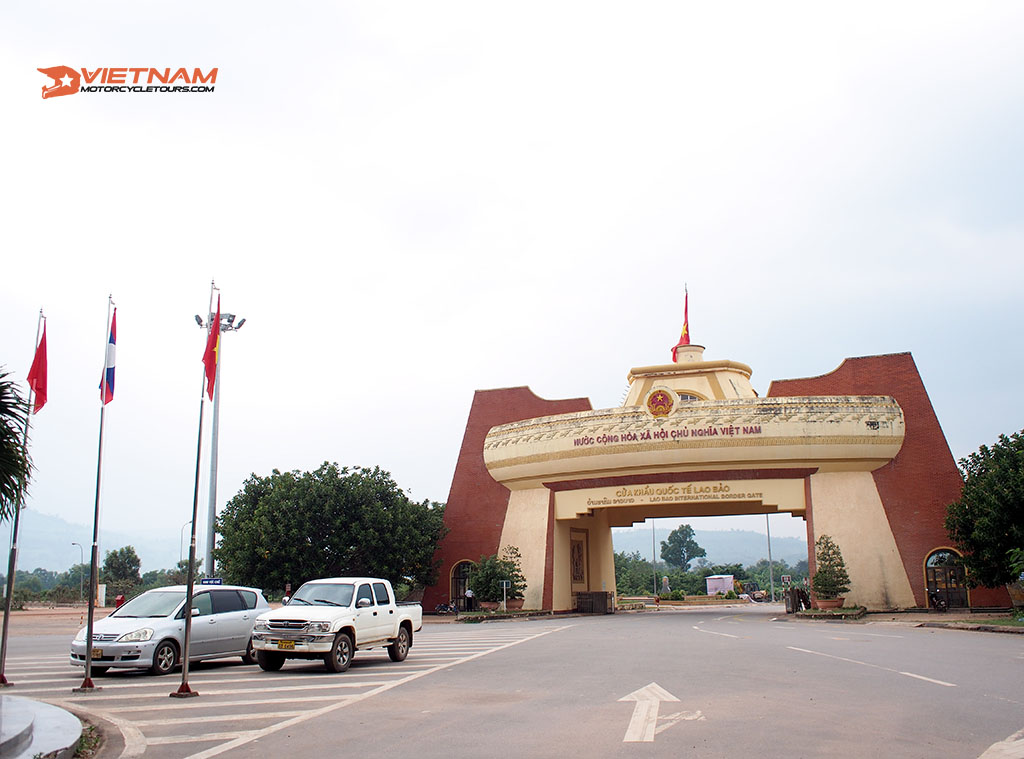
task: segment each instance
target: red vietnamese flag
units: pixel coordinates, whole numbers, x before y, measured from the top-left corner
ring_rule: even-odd
[[[673,347],[672,354],[673,362],[677,362],[677,351],[679,347],[690,345],[690,336],[688,322],[688,291],[686,291],[684,303],[684,323],[679,341],[676,346]]]
[[[42,335],[27,377],[30,389],[35,395],[33,413],[38,413],[47,401],[47,361],[46,338],[46,326],[44,320]]]
[[[220,296],[218,295],[217,311],[211,326],[204,354],[203,359],[207,381],[207,390],[210,400],[213,400],[217,371],[220,327]]]

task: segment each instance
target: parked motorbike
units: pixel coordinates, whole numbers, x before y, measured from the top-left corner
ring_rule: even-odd
[[[932,608],[937,611],[944,612],[947,610],[948,606],[946,599],[936,592],[934,591],[929,591],[929,603]]]

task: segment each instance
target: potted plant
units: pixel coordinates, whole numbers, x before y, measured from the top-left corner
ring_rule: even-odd
[[[522,600],[527,585],[521,570],[521,554],[516,546],[507,546],[498,554],[482,557],[474,569],[468,583],[482,609],[496,609],[504,599],[508,608],[522,608]],[[503,590],[501,580],[510,581],[510,587]]]
[[[841,595],[849,591],[850,579],[839,547],[829,535],[821,535],[815,543],[815,554],[816,568],[812,580],[812,588],[814,592],[816,606],[821,609],[840,608],[846,599]]]

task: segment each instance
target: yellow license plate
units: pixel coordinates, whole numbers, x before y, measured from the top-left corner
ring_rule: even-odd
[[[99,648],[92,648],[92,658],[95,659],[102,658],[103,654],[103,650]]]
[[[295,646],[295,642],[291,640],[279,640],[277,643],[278,649],[294,650]]]

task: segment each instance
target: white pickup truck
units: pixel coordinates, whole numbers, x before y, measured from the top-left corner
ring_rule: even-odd
[[[422,629],[422,607],[417,603],[397,605],[391,583],[383,579],[359,577],[340,577],[314,580],[304,583],[286,602],[286,606],[261,614],[255,621],[252,638],[259,666],[266,671],[279,671],[287,658],[322,659],[328,671],[343,672],[348,668],[356,650],[386,647],[391,661],[404,661],[413,643],[413,633]]]

